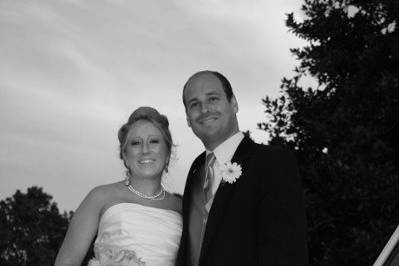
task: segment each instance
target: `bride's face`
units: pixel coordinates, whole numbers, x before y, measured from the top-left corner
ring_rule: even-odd
[[[167,146],[160,130],[150,122],[146,120],[139,120],[132,125],[128,133],[128,134],[124,151],[124,161],[131,171],[133,177],[150,178],[154,179],[157,178],[161,178],[161,176],[169,156]]]

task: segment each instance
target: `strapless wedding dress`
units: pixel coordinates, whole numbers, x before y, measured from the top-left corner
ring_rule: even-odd
[[[174,211],[151,207],[133,203],[119,203],[108,208],[103,214],[99,224],[98,233],[94,246],[95,258],[89,262],[89,266],[137,266],[170,266],[174,265],[179,245],[182,229],[182,219],[180,214]]]

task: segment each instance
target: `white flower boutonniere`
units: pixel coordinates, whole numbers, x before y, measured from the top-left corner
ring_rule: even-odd
[[[95,258],[91,258],[93,259],[89,259],[91,260],[89,261],[87,266],[100,266],[100,262]]]
[[[241,175],[242,173],[242,169],[240,165],[236,163],[226,162],[225,164],[220,167],[222,178],[222,180],[231,184],[235,182]]]

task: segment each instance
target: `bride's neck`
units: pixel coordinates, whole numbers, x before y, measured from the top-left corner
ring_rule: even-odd
[[[130,185],[134,187],[134,189],[138,191],[147,195],[153,195],[157,193],[161,190],[161,184],[160,179],[152,179],[154,180],[148,179],[139,178],[133,177],[129,177]]]

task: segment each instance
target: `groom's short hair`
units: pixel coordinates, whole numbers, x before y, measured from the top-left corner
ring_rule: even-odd
[[[205,73],[213,74],[222,84],[222,86],[228,101],[230,102],[232,98],[234,95],[231,84],[230,83],[226,77],[220,73],[216,71],[206,70],[202,71],[200,71],[194,74],[188,79],[183,88],[183,102],[186,108],[186,103],[184,97],[184,92],[190,80],[194,77],[201,74],[207,74]]]

